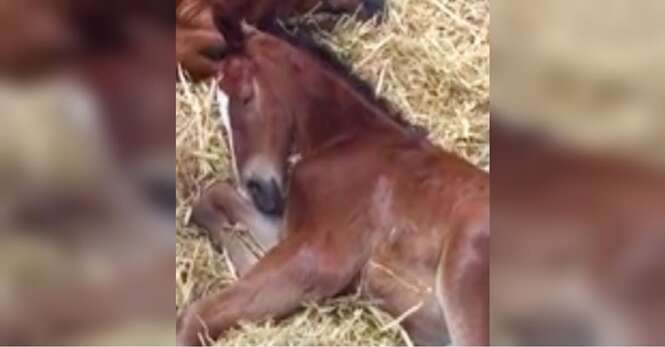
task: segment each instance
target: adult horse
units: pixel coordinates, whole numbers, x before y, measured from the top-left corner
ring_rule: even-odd
[[[313,10],[338,13],[359,11],[359,17],[369,17],[382,10],[384,0],[263,0],[176,0],[176,59],[195,79],[201,79],[212,76],[217,72],[216,63],[220,58],[226,48],[226,42],[223,36],[215,27],[213,17],[213,11],[220,11],[228,17],[233,18],[237,21],[243,20],[260,25],[278,18],[284,18],[299,14],[303,14]]]
[[[199,344],[199,333],[208,332],[214,339],[243,319],[279,318],[296,310],[304,300],[318,300],[359,288],[362,294],[378,301],[385,310],[397,316],[409,311],[402,323],[414,341],[420,344],[484,345],[488,343],[489,176],[462,159],[435,146],[424,137],[412,131],[406,122],[390,116],[386,108],[340,69],[340,65],[302,44],[243,26],[241,30],[228,23],[222,23],[235,49],[223,60],[221,88],[229,97],[229,118],[223,120],[229,131],[236,170],[243,188],[240,192],[222,182],[207,190],[194,211],[194,221],[215,234],[228,219],[245,223],[269,251],[259,262],[241,264],[241,280],[222,291],[197,301],[184,312],[178,324],[178,344]],[[294,167],[288,187],[288,199],[282,220],[280,216],[287,158],[292,144],[303,157]]]
[[[665,332],[661,328],[665,320],[665,263],[661,260],[665,243],[665,174],[657,169],[629,161],[577,150],[575,146],[562,144],[546,132],[517,126],[504,115],[493,111],[491,136],[493,155],[492,164],[494,188],[492,198],[493,221],[491,294],[493,343],[521,345],[657,345],[665,343]]]

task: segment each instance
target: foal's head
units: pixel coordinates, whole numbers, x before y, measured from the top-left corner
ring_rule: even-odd
[[[267,76],[263,75],[259,65],[250,58],[242,54],[233,54],[224,59],[221,70],[223,75],[220,87],[225,92],[219,94],[221,113],[221,124],[225,127],[230,144],[233,164],[236,176],[257,207],[265,214],[280,215],[283,209],[284,177],[286,169],[286,159],[289,154],[291,142],[291,117],[287,116],[288,112],[282,103],[267,84]],[[225,112],[223,102],[228,99],[228,106]]]
[[[287,159],[293,144],[304,154],[363,124],[363,114],[371,107],[353,86],[332,62],[327,62],[314,51],[303,48],[301,42],[291,43],[289,38],[258,31],[246,25],[236,26],[229,23],[219,23],[232,48],[220,66],[222,77],[220,87],[228,97],[229,103],[227,118],[223,118],[233,149],[235,168],[241,183],[262,212],[275,214],[281,212]]]
[[[255,204],[263,213],[277,215],[282,214],[285,186],[285,174],[287,167],[287,160],[291,147],[293,135],[292,99],[285,99],[277,90],[295,92],[302,88],[296,87],[298,75],[286,64],[284,47],[272,41],[270,37],[248,27],[231,26],[223,28],[228,41],[232,48],[223,61],[220,71],[223,76],[220,86],[228,98],[228,112],[222,111],[222,123],[226,129],[232,149],[234,169],[238,179]],[[259,51],[279,55],[280,59],[271,60],[255,54]],[[273,82],[282,80],[283,84],[278,85]]]

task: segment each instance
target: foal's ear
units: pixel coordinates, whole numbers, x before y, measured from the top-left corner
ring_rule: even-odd
[[[233,15],[228,13],[224,13],[220,6],[215,6],[214,11],[214,21],[217,28],[223,35],[231,51],[242,49],[244,41],[244,35],[241,24],[240,19]]]

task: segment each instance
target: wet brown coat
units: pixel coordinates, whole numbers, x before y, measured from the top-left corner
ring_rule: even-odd
[[[231,123],[237,147],[245,142],[258,141],[258,137],[244,137],[241,128],[264,129],[262,140],[268,144],[241,157],[237,168],[242,177],[247,162],[258,160],[280,170],[286,160],[284,146],[289,146],[278,133],[291,133],[303,159],[294,168],[288,187],[288,199],[284,220],[274,223],[275,246],[234,285],[219,293],[202,299],[191,306],[180,319],[178,344],[196,344],[204,324],[214,339],[242,319],[256,320],[290,314],[306,299],[318,300],[359,288],[365,296],[378,300],[384,309],[396,316],[417,307],[402,323],[417,344],[435,344],[482,345],[488,343],[489,176],[465,161],[437,147],[389,116],[385,109],[357,90],[333,68],[313,54],[273,36],[245,28],[243,49],[226,58],[222,88],[229,94]],[[194,211],[194,221],[216,233],[225,219],[239,220],[251,226],[264,217],[226,184],[218,184],[208,191]]]

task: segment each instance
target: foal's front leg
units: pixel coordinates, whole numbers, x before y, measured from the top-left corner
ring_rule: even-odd
[[[239,275],[244,275],[260,258],[242,241],[238,235],[234,235],[224,230],[225,226],[239,222],[247,226],[252,237],[265,253],[277,244],[279,227],[282,219],[263,215],[250,200],[238,192],[239,191],[227,182],[218,182],[205,191],[193,209],[192,222],[206,230],[215,246],[223,246],[234,265]]]
[[[315,300],[335,295],[346,287],[350,281],[353,266],[345,261],[333,270],[328,266],[322,266],[331,256],[326,248],[313,246],[308,233],[298,233],[290,236],[281,242],[263,258],[242,278],[238,282],[217,294],[201,299],[187,309],[178,324],[177,341],[178,345],[197,345],[201,343],[199,335],[207,332],[214,340],[226,330],[242,320],[259,320],[269,318],[279,318],[296,310],[304,300]]]

